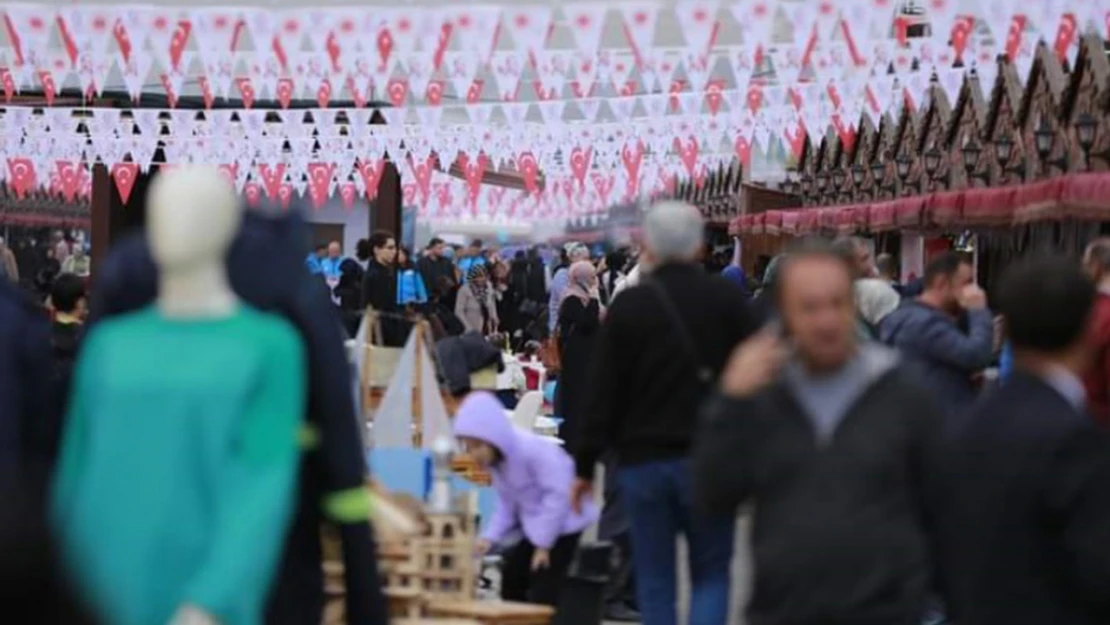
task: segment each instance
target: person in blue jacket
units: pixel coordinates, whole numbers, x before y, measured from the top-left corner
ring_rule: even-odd
[[[401,246],[398,251],[397,264],[398,268],[397,273],[398,303],[401,307],[411,306],[422,306],[428,303],[428,294],[423,278],[413,262],[408,249]]]
[[[234,291],[246,304],[285,316],[301,333],[309,360],[309,391],[302,431],[302,453],[296,515],[286,543],[282,564],[267,609],[265,625],[320,625],[324,603],[322,561],[321,525],[337,526],[342,545],[346,595],[346,622],[352,625],[376,625],[388,622],[387,608],[378,579],[376,549],[370,524],[370,496],[365,486],[368,473],[351,385],[350,367],[343,343],[343,333],[325,284],[303,270],[303,242],[308,240],[307,226],[295,212],[272,218],[248,211],[228,257],[229,278]],[[146,238],[140,233],[116,242],[97,270],[90,309],[89,329],[102,320],[152,305],[157,293],[157,273]]]
[[[305,257],[304,264],[310,274],[315,275],[323,274],[323,267],[321,263],[327,254],[327,245],[323,244],[317,244],[314,250]]]

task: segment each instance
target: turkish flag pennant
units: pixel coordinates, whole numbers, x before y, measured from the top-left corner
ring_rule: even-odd
[[[306,172],[308,175],[308,189],[311,201],[316,209],[320,209],[327,201],[329,197],[331,184],[337,165],[333,162],[329,163],[319,162],[312,162],[307,165]]]
[[[0,87],[2,87],[4,95],[5,103],[10,103],[16,91],[16,86],[14,78],[11,73],[7,68],[0,68]]]
[[[692,178],[694,175],[699,151],[699,147],[696,138],[691,136],[684,142],[679,138],[675,136],[674,143],[674,148],[687,172]]]
[[[1006,38],[1005,48],[1004,52],[1011,61],[1016,60],[1021,47],[1027,22],[1027,17],[1023,14],[1014,14],[1012,18]]]
[[[586,176],[589,171],[592,158],[592,148],[584,148],[577,146],[571,150],[570,161],[571,170],[574,178],[578,183],[579,189],[585,189],[585,184]]]
[[[958,61],[962,56],[968,45],[974,32],[974,28],[975,20],[974,16],[964,15],[958,16],[952,28],[951,35],[952,47]]]
[[[436,159],[435,155],[429,155],[424,161],[420,162],[411,158],[409,160],[419,194],[421,204],[427,203],[430,193],[431,179]]]
[[[358,171],[364,183],[368,200],[372,200],[377,196],[379,183],[384,172],[385,160],[380,158],[375,160],[361,159],[358,165]]]
[[[468,195],[472,205],[477,201],[488,162],[488,159],[484,153],[480,153],[477,158],[465,161],[464,174],[469,193]]]
[[[438,80],[432,80],[428,85],[425,96],[427,103],[436,106],[441,105],[443,95],[444,81]]]
[[[272,166],[266,163],[258,164],[258,170],[266,192],[269,197],[274,200],[280,199],[280,193],[286,170],[286,163],[278,163]]]
[[[242,100],[242,103],[245,109],[251,109],[255,99],[255,92],[250,77],[241,77],[236,79],[237,86],[240,92]]]
[[[339,185],[339,194],[344,207],[349,210],[353,209],[358,193],[355,183],[351,182],[345,182]]]
[[[256,208],[261,204],[262,192],[260,185],[254,182],[249,182],[244,185],[243,193],[249,206],[253,208]]]
[[[278,191],[278,199],[283,210],[289,210],[294,194],[294,189],[292,185],[288,183],[280,184]]]
[[[206,111],[207,110],[211,109],[214,103],[215,97],[207,77],[203,76],[198,78],[198,84],[201,90],[203,100]]]
[[[723,99],[723,89],[725,84],[723,80],[717,79],[710,80],[706,87],[705,99],[711,114],[716,115],[720,110]]]
[[[127,205],[139,173],[139,164],[135,162],[117,162],[112,165],[110,171],[110,175],[114,182],[122,203]]]
[[[292,78],[281,78],[276,82],[275,91],[276,98],[282,109],[287,109],[291,103],[295,88]]]
[[[658,6],[644,2],[637,2],[628,4],[622,4],[621,9],[624,20],[624,32],[632,49],[638,65],[642,66],[646,60],[648,54],[654,46],[655,32],[658,19]]]
[[[42,86],[44,98],[48,106],[52,106],[54,102],[56,94],[56,83],[52,71],[48,69],[43,69],[38,72],[39,80]]]
[[[675,4],[674,10],[690,52],[700,57],[707,55],[717,34],[718,27],[717,14],[719,7],[719,0],[686,0]]]
[[[218,166],[218,170],[223,174],[229,183],[233,186],[238,187],[238,182],[239,162],[223,164]]]
[[[82,184],[81,165],[73,161],[65,160],[60,160],[55,162],[57,177],[61,193],[66,200],[71,202],[76,199]]]
[[[588,56],[596,56],[599,48],[604,27],[605,17],[608,7],[607,3],[597,2],[564,3],[561,8],[569,25],[578,52]]]
[[[409,84],[408,80],[404,78],[396,78],[389,81],[387,88],[388,96],[393,106],[399,108],[404,106],[408,94]]]
[[[36,176],[34,164],[30,158],[24,157],[11,157],[7,158],[8,172],[7,180],[9,188],[20,198],[24,198],[28,192],[35,188],[36,184]]]
[[[1054,43],[1054,50],[1059,59],[1062,61],[1069,59],[1069,50],[1076,38],[1078,23],[1075,13],[1067,13],[1062,16],[1056,35]]]
[[[365,107],[367,104],[367,97],[365,92],[357,86],[355,79],[351,76],[347,77],[346,85],[351,95],[356,107],[360,109]]]
[[[621,151],[621,157],[624,165],[628,183],[627,188],[627,198],[635,197],[638,193],[641,167],[645,146],[643,142],[637,139],[625,143]]]
[[[539,171],[539,167],[535,157],[531,152],[524,152],[519,154],[516,160],[516,168],[521,175],[525,185],[525,189],[530,195],[539,193],[537,178]]]
[[[321,82],[317,90],[316,98],[318,106],[323,109],[327,108],[331,98],[332,92],[332,87],[330,81],[326,78],[321,81]]]
[[[738,133],[733,147],[738,159],[744,167],[750,166],[752,146],[749,138],[741,133]]]
[[[466,100],[468,104],[475,104],[480,101],[482,92],[484,85],[484,81],[480,79],[474,79],[467,91]]]

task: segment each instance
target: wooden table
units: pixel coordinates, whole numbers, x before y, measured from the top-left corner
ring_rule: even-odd
[[[548,625],[554,614],[554,608],[542,605],[497,601],[434,601],[426,605],[427,613],[434,617],[445,617],[471,619],[482,625]]]
[[[429,618],[421,618],[417,619],[408,619],[392,620],[390,625],[482,625],[480,622],[468,619],[440,618],[431,619]]]

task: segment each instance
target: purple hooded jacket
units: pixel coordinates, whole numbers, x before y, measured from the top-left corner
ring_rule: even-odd
[[[491,469],[493,486],[498,496],[498,504],[482,537],[493,543],[503,542],[519,530],[537,548],[550,549],[560,536],[581,532],[598,518],[596,507],[590,502],[583,506],[582,514],[572,511],[570,496],[575,473],[572,459],[558,444],[515,427],[505,413],[502,404],[490,393],[476,392],[469,394],[457,411],[454,421],[455,436],[472,438],[486,442],[498,449],[504,458]]]

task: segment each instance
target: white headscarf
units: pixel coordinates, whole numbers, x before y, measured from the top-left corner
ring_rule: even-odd
[[[901,298],[891,285],[884,280],[875,278],[866,278],[855,281],[855,294],[856,304],[861,317],[871,325],[876,326],[889,314],[899,306]]]

